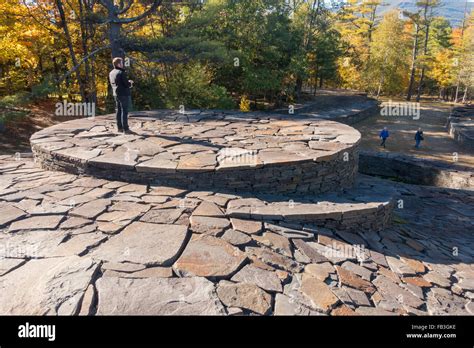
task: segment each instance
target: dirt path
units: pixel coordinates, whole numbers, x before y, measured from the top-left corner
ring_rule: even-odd
[[[361,148],[364,150],[387,152],[396,152],[419,157],[441,160],[450,163],[456,162],[461,165],[474,166],[474,154],[459,146],[449,135],[445,126],[451,109],[450,105],[431,101],[421,102],[421,111],[419,120],[413,117],[403,116],[387,116],[377,115],[366,119],[354,125],[362,134],[362,139]],[[424,130],[424,140],[419,150],[414,147],[415,143],[414,136],[419,126]],[[386,144],[386,148],[380,147],[379,133],[384,126],[388,128],[390,136]],[[455,153],[459,154],[457,162],[455,160]]]
[[[68,120],[77,118],[78,117],[66,116],[61,116],[59,117],[54,115],[55,107],[54,105],[56,101],[48,100],[26,106],[31,111],[27,116],[16,119],[7,123],[4,131],[0,133],[0,155],[11,155],[17,152],[31,152],[30,142],[29,140],[32,134],[40,130]]]
[[[61,121],[62,120],[54,120],[54,111],[52,103],[37,103],[39,104],[27,106],[31,111],[29,115],[13,120],[6,124],[6,129],[0,135],[0,155],[9,154],[13,154],[16,152],[31,152],[29,140],[30,136],[37,131],[50,126]]]

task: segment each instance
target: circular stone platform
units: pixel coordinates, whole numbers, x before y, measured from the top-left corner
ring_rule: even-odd
[[[115,131],[114,115],[68,121],[37,132],[30,139],[36,162],[46,169],[60,170],[77,174],[84,173],[107,179],[141,183],[169,185],[191,189],[217,189],[229,191],[244,191],[282,193],[316,193],[332,191],[352,186],[358,167],[358,146],[361,136],[358,131],[349,126],[335,122],[317,119],[299,119],[293,115],[283,115],[212,111],[179,113],[167,110],[142,112],[132,115],[129,121],[134,134],[124,135]]]

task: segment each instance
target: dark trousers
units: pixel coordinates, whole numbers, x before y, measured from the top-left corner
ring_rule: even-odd
[[[115,96],[116,108],[116,114],[117,128],[120,130],[127,130],[129,129],[128,122],[128,114],[129,100],[129,96]]]
[[[385,147],[385,143],[387,138],[382,138],[382,143],[379,145]]]

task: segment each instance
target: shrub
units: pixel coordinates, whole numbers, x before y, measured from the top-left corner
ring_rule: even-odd
[[[212,84],[212,75],[210,71],[205,68],[200,64],[187,64],[189,65],[177,67],[170,81],[167,86],[166,93],[166,97],[167,107],[176,108],[183,104],[187,108],[200,108],[223,109],[230,109],[235,107],[235,103],[229,95],[225,87]]]
[[[150,110],[162,108],[166,105],[162,97],[163,89],[157,81],[149,80],[141,80],[135,82],[132,91],[132,98],[133,108],[136,110]]]
[[[42,99],[46,97],[50,94],[56,91],[56,88],[50,76],[47,76],[38,84],[32,87],[31,95],[31,99],[35,100],[40,99]]]
[[[245,112],[249,112],[250,110],[250,102],[247,96],[245,95],[241,97],[240,103],[239,105],[240,111]]]
[[[18,92],[18,93],[0,98],[0,108],[13,107],[20,106],[25,104],[31,101],[31,94],[27,92]]]

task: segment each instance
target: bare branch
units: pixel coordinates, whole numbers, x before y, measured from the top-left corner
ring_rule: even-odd
[[[114,6],[113,1],[109,0],[99,0],[99,3],[107,9],[109,13],[114,10]]]
[[[130,18],[126,18],[118,19],[119,18],[111,19],[110,21],[115,23],[126,24],[138,21],[146,17],[150,14],[154,12],[160,5],[162,1],[163,0],[154,0],[154,1],[151,7],[138,16]]]
[[[111,47],[111,45],[107,45],[99,48],[93,51],[86,56],[81,59],[75,66],[60,78],[57,81],[59,84],[71,75],[86,61],[94,56],[98,53],[106,49],[112,48]]]
[[[122,5],[122,9],[117,13],[119,14],[123,14],[127,12],[131,7],[133,3],[133,1],[131,0],[129,0],[125,6],[124,8]]]

